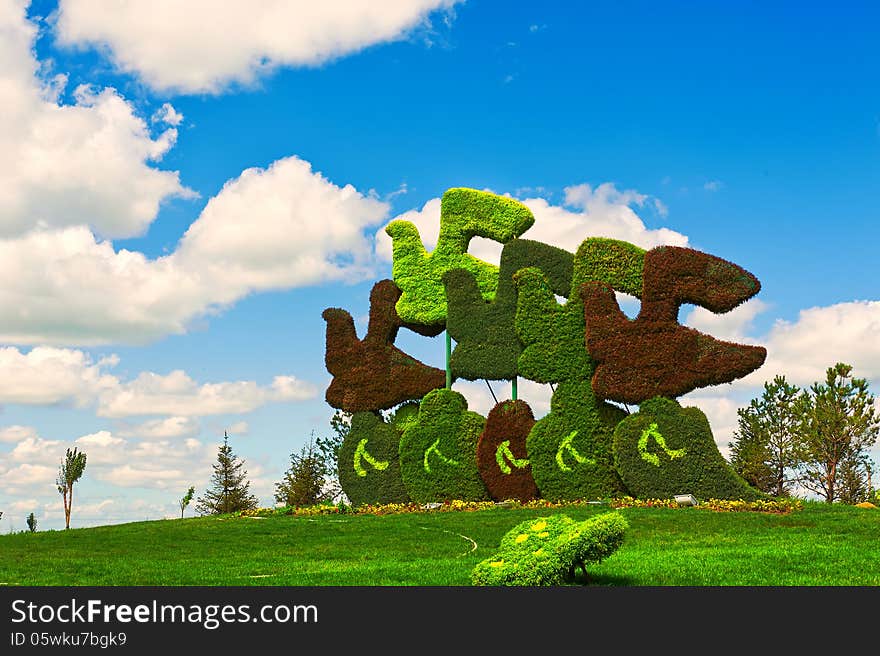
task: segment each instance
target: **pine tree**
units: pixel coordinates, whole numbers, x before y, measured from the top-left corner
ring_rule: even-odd
[[[259,503],[257,497],[251,494],[249,490],[250,483],[247,479],[247,471],[243,469],[245,463],[236,456],[228,444],[228,436],[224,430],[224,442],[218,451],[218,462],[213,465],[213,472],[210,485],[203,495],[197,499],[196,510],[200,515],[217,515],[258,508]]]
[[[759,490],[780,497],[789,496],[792,484],[797,482],[797,469],[800,465],[803,453],[804,416],[809,404],[807,395],[796,386],[789,384],[783,376],[776,376],[772,382],[765,382],[762,397],[752,400],[747,407],[738,409],[738,428],[734,433],[735,441],[729,444],[731,451],[730,464],[744,479]]]
[[[290,466],[281,481],[275,485],[275,502],[291,507],[309,506],[325,501],[332,497],[333,491],[326,488],[327,479],[330,469],[321,451],[315,445],[313,432],[308,442],[304,445],[299,453],[293,452],[290,457]]]
[[[802,484],[811,491],[824,498],[826,502],[843,501],[841,494],[842,490],[849,497],[860,496],[860,491],[851,484],[856,472],[868,464],[867,453],[875,444],[880,434],[880,416],[875,407],[875,397],[869,392],[867,379],[854,378],[850,364],[838,363],[827,369],[825,383],[814,383],[811,387],[811,403],[807,413],[807,423],[804,442],[806,454],[803,464]],[[848,480],[840,480],[843,474]]]

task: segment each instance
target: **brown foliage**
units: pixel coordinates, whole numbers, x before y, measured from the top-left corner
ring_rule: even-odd
[[[328,370],[334,377],[325,394],[326,402],[333,407],[349,412],[374,411],[393,407],[405,401],[422,398],[427,392],[445,386],[445,372],[417,361],[393,345],[400,327],[404,326],[430,336],[432,330],[402,323],[394,307],[402,292],[392,280],[381,280],[373,286],[370,297],[370,312],[367,332],[363,340],[358,340],[352,316],[345,309],[327,308],[322,315],[327,323],[325,363]]]
[[[522,464],[526,459],[526,438],[536,422],[528,404],[521,400],[508,400],[495,405],[488,415],[484,429],[477,442],[477,462],[481,477],[492,498],[498,501],[509,499],[525,501],[538,497],[538,491],[529,464]],[[501,469],[498,462],[499,456],[505,464],[506,472]],[[506,448],[499,449],[503,442],[507,442]],[[511,462],[510,455],[519,462]]]
[[[700,305],[717,313],[729,311],[759,291],[760,285],[753,275],[736,265],[713,256],[690,249],[666,246],[656,248],[646,254],[641,311],[635,320],[630,320],[619,308],[614,291],[610,286],[597,282],[583,283],[579,289],[585,312],[585,340],[587,349],[596,364],[591,387],[598,397],[635,405],[655,396],[674,398],[700,387],[729,382],[746,375],[762,365],[766,357],[765,348],[722,341],[677,323],[680,304],[689,303]]]

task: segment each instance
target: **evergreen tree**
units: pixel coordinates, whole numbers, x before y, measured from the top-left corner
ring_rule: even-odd
[[[772,382],[765,382],[762,397],[752,400],[748,407],[738,409],[738,428],[734,433],[735,441],[729,444],[731,451],[731,465],[747,482],[764,492],[780,497],[789,496],[792,484],[797,482],[797,469],[801,462],[803,446],[804,418],[809,402],[805,393],[796,386],[789,384],[783,376],[776,376]]]
[[[259,503],[257,497],[251,494],[249,490],[250,483],[247,479],[247,471],[243,469],[245,463],[236,456],[228,444],[228,436],[224,430],[224,442],[218,451],[217,463],[213,465],[213,472],[210,485],[203,495],[197,499],[196,510],[200,515],[217,515],[258,508]]]
[[[275,485],[275,501],[286,506],[295,507],[314,505],[332,498],[334,492],[328,489],[326,485],[331,468],[324,456],[315,443],[313,431],[309,440],[302,448],[299,453],[293,452],[290,457],[290,466],[281,481]]]
[[[37,521],[33,512],[32,512],[27,516],[26,521],[28,528],[31,533],[35,533],[37,529]]]
[[[330,426],[334,434],[326,438],[318,437],[314,439],[315,449],[323,463],[325,471],[324,489],[327,494],[327,498],[335,499],[343,495],[338,473],[338,457],[339,451],[350,430],[351,414],[343,411],[337,410],[331,418]]]
[[[825,383],[815,383],[810,387],[811,395],[804,436],[805,458],[802,467],[802,486],[824,498],[826,502],[842,501],[841,490],[843,476],[851,479],[850,470],[867,464],[867,453],[875,443],[880,432],[880,417],[874,405],[874,396],[869,393],[867,380],[853,377],[851,365],[839,363],[827,370]]]
[[[872,502],[873,491],[870,474],[871,470],[870,459],[866,453],[851,454],[842,460],[838,468],[838,498],[841,503],[853,505],[867,501]]]

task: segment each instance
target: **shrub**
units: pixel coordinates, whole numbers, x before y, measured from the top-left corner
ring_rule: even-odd
[[[391,423],[387,423],[381,416],[372,412],[361,412],[352,414],[351,427],[340,449],[338,470],[341,487],[354,507],[369,504],[405,503],[410,500],[401,477],[399,458],[399,446],[403,430],[418,412],[418,403],[408,403],[398,409]]]
[[[535,421],[531,408],[523,400],[508,400],[495,405],[489,413],[483,430],[477,442],[477,462],[480,475],[491,497],[498,501],[513,499],[524,501],[535,498],[538,492],[527,457],[526,440]]]
[[[728,464],[718,450],[706,415],[696,407],[682,408],[676,400],[658,397],[641,403],[640,410],[619,423],[614,432],[614,457],[616,467],[627,489],[635,496],[641,498],[671,498],[678,494],[691,494],[700,499],[740,499],[751,501],[767,497],[746,483]]]
[[[482,296],[487,301],[493,299],[498,283],[498,268],[467,253],[470,240],[477,236],[504,243],[520,235],[534,223],[534,217],[526,206],[513,199],[473,189],[455,188],[446,191],[441,200],[440,231],[436,246],[430,254],[426,251],[416,225],[404,220],[394,220],[384,230],[392,238],[393,260],[392,271],[394,280],[404,292],[396,304],[397,312],[404,321],[430,326],[444,326],[447,314],[447,302],[442,278],[444,273],[452,269],[461,268],[473,273]]]
[[[487,303],[481,294],[476,279],[472,273],[464,269],[452,269],[442,276],[447,299],[447,331],[457,343],[449,360],[453,376],[466,379],[509,380],[519,375],[518,360],[523,348],[514,328],[518,294],[512,276],[520,269],[531,266],[540,268],[554,293],[567,296],[571,288],[573,255],[565,250],[539,242],[522,239],[512,239],[502,248],[497,291],[492,301]]]
[[[368,330],[363,340],[358,340],[353,319],[348,311],[338,308],[327,308],[322,315],[326,322],[326,342],[325,365],[334,378],[325,393],[326,402],[331,406],[351,413],[387,409],[406,401],[419,399],[429,391],[445,385],[445,371],[421,363],[393,345],[401,325],[411,327],[400,320],[394,305],[402,293],[392,280],[384,280],[376,283],[371,290]]]
[[[599,562],[614,553],[621,545],[628,523],[618,512],[608,512],[581,522],[576,522],[564,514],[559,514],[528,520],[517,525],[503,536],[496,555],[477,564],[472,573],[473,585],[513,586],[557,585],[573,581],[576,568],[580,567],[586,576],[586,563]]]
[[[473,501],[488,499],[488,492],[481,479],[476,460],[477,442],[486,421],[479,413],[467,410],[467,402],[462,394],[448,389],[437,389],[427,394],[421,401],[417,418],[406,427],[400,440],[399,455],[402,480],[411,500],[421,503],[458,499]]]

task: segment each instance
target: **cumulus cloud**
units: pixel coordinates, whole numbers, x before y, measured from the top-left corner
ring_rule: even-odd
[[[722,340],[746,343],[753,343],[755,338],[747,336],[752,330],[754,318],[767,310],[768,306],[765,302],[755,297],[726,313],[718,314],[701,307],[693,307],[680,323]]]
[[[155,123],[160,122],[176,127],[182,122],[184,117],[182,113],[178,112],[170,103],[166,102],[154,114],[150,120]]]
[[[122,384],[101,394],[98,401],[97,415],[104,417],[123,417],[137,415],[171,415],[200,416],[204,415],[249,412],[269,402],[298,401],[314,398],[317,394],[316,386],[289,376],[276,376],[270,386],[261,386],[253,381],[243,381],[199,384],[180,369],[165,375],[148,372],[141,373],[135,380]]]
[[[194,193],[182,185],[177,172],[156,169],[150,164],[159,161],[175,143],[178,134],[172,126],[153,139],[145,121],[136,115],[134,108],[112,88],[98,89],[83,84],[73,91],[74,104],[61,104],[57,101],[67,81],[63,73],[43,81],[33,50],[37,29],[25,16],[26,1],[11,0],[0,13],[0,103],[4,115],[0,127],[0,151],[9,164],[0,168],[0,237],[16,237],[36,226],[61,227],[87,223],[99,234],[109,238],[143,235],[164,200],[177,196],[191,197]]]
[[[268,169],[251,168],[226,184],[218,195],[211,199],[199,217],[186,232],[173,256],[175,265],[185,271],[196,271],[211,284],[210,303],[229,303],[252,291],[302,286],[331,281],[359,281],[373,276],[371,245],[363,231],[387,218],[388,204],[358,191],[350,185],[339,187],[311,168],[311,164],[294,156],[275,161]]]
[[[435,10],[452,8],[459,0],[348,0],[344,2],[313,3],[308,0],[267,0],[256,4],[242,0],[230,0],[220,3],[209,0],[130,2],[116,3],[112,12],[89,0],[60,0],[56,29],[59,43],[78,46],[96,46],[107,51],[119,69],[137,74],[153,88],[188,93],[219,93],[231,83],[251,84],[262,75],[280,66],[313,66],[373,45],[403,38],[412,28],[426,23],[429,14]]]
[[[35,347],[26,354],[13,347],[0,348],[0,403],[16,403],[34,405],[70,404],[79,407],[87,406],[104,390],[118,385],[117,378],[105,373],[105,368],[116,363],[116,358],[107,358],[94,362],[84,351],[49,347]]]
[[[0,240],[0,275],[8,283],[0,297],[0,340],[10,343],[90,346],[109,343],[145,343],[169,334],[183,334],[194,319],[219,311],[250,293],[334,281],[357,282],[374,276],[372,245],[364,233],[387,218],[388,205],[349,186],[338,187],[295,156],[277,161],[267,169],[248,169],[224,186],[190,227],[173,254],[153,259],[127,249],[116,251],[110,241],[100,241],[84,226],[53,230],[36,230],[16,239]]]
[[[563,205],[554,205],[540,197],[525,198],[520,201],[529,208],[535,217],[534,225],[523,234],[523,238],[540,241],[569,250],[575,249],[587,237],[606,237],[628,241],[647,249],[660,245],[688,246],[688,237],[669,228],[649,229],[633,208],[651,206],[658,210],[657,200],[633,190],[618,190],[612,183],[604,183],[594,188],[586,184],[566,187]],[[418,227],[426,249],[431,251],[438,240],[441,199],[435,198],[425,203],[421,209],[407,211],[394,218],[412,222]],[[483,260],[497,264],[500,260],[501,244],[477,237],[471,243],[470,253]],[[392,244],[383,227],[376,234],[376,255],[389,263],[392,259]]]
[[[120,430],[119,434],[125,437],[136,437],[151,440],[164,440],[178,438],[193,438],[200,432],[201,427],[199,422],[195,417],[179,416],[172,416],[163,418],[150,420],[136,425],[128,426]]]
[[[36,437],[37,433],[36,429],[29,426],[13,425],[1,428],[0,429],[0,443],[18,443],[28,438]]]
[[[276,375],[270,385],[262,386],[253,381],[239,381],[199,384],[182,370],[176,370],[165,375],[143,371],[134,380],[124,381],[106,370],[119,362],[117,357],[111,356],[95,360],[83,351],[50,347],[35,347],[26,354],[13,347],[0,348],[0,402],[33,405],[67,404],[77,407],[96,406],[98,415],[104,417],[123,417],[143,415],[165,415],[163,419],[152,420],[128,430],[128,434],[150,438],[180,437],[194,435],[198,425],[192,417],[205,415],[249,412],[267,403],[304,401],[317,396],[317,387],[290,375]],[[10,426],[0,431],[0,442],[17,442],[34,434],[30,427]],[[97,439],[103,434],[97,433],[88,439]]]

